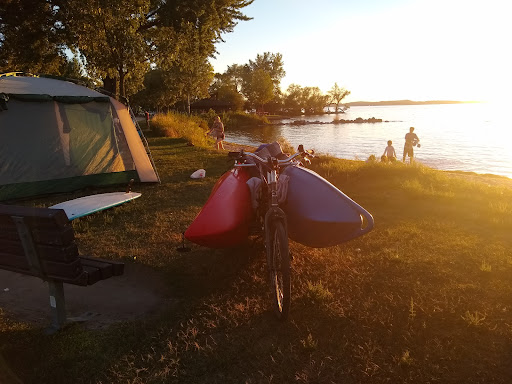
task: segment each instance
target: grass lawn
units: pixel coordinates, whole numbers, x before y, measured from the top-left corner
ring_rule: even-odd
[[[164,272],[169,287],[176,300],[158,316],[141,321],[117,324],[103,330],[89,330],[76,324],[53,336],[45,336],[40,329],[26,324],[0,310],[0,373],[10,371],[13,384],[18,376],[24,383],[432,383],[510,383],[512,376],[512,180],[500,177],[439,171],[400,164],[375,164],[318,157],[312,167],[373,214],[376,224],[372,233],[333,248],[311,249],[292,242],[292,305],[288,322],[274,320],[267,284],[262,243],[230,250],[212,250],[193,245],[190,253],[177,252],[181,235],[202,207],[218,177],[231,167],[226,155],[218,152],[188,145],[181,139],[150,138],[151,149],[162,181],[161,185],[135,186],[144,196],[132,203],[74,221],[81,253],[144,264]],[[32,200],[24,204],[47,206],[79,194]],[[198,168],[206,168],[207,178],[198,180],[188,178]]]

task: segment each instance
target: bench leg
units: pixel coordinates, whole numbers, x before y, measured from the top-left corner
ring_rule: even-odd
[[[49,280],[48,283],[49,287],[50,299],[50,304],[52,315],[52,329],[57,330],[61,329],[64,325],[66,321],[66,314],[64,292],[63,283],[59,281]]]

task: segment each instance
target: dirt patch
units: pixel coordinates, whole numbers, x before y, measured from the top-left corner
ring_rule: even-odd
[[[162,274],[144,265],[131,263],[126,263],[124,274],[101,281],[91,286],[85,287],[64,284],[66,311],[68,318],[84,321],[84,326],[95,329],[105,327],[113,323],[125,321],[130,321],[153,315],[174,301],[167,291]],[[0,307],[13,319],[44,327],[50,324],[49,288],[48,284],[39,278],[6,271],[0,269]]]

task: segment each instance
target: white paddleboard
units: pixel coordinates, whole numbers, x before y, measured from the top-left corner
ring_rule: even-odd
[[[92,195],[79,198],[63,202],[49,207],[55,209],[63,209],[68,217],[69,220],[71,220],[123,204],[124,203],[135,199],[141,196],[141,193],[133,192],[111,192],[113,193],[108,193]]]

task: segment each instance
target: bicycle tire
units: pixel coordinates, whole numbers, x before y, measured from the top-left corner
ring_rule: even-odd
[[[270,234],[270,243],[267,250],[272,298],[275,315],[279,320],[283,320],[287,319],[289,313],[291,297],[291,279],[290,256],[289,251],[288,238],[285,225],[281,220],[272,220],[269,228]]]

